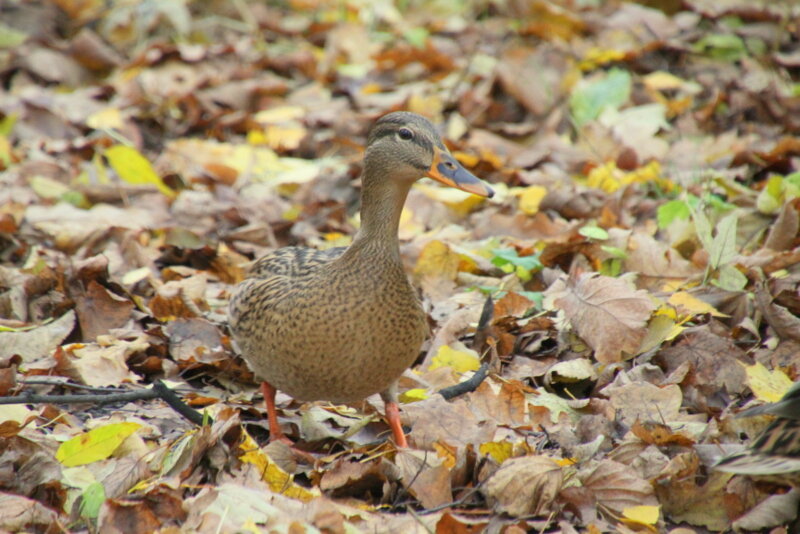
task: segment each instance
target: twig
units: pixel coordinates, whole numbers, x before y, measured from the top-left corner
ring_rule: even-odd
[[[456,397],[476,390],[480,384],[484,381],[488,374],[489,366],[488,362],[484,362],[471,378],[454,385],[446,387],[437,392],[445,398],[445,400],[450,400]]]
[[[4,396],[0,397],[0,405],[17,404],[40,404],[45,403],[66,404],[88,403],[101,405],[108,403],[155,399],[159,397],[158,393],[151,389],[137,391],[113,393],[79,394],[53,395],[40,395],[24,392],[15,396]]]
[[[0,396],[0,405],[19,404],[41,404],[45,403],[60,404],[70,404],[87,403],[101,405],[111,403],[137,401],[142,400],[161,399],[173,409],[195,425],[202,425],[204,416],[184,403],[177,394],[159,380],[155,380],[152,389],[147,389],[136,391],[105,393],[95,392],[88,394],[47,395],[38,395],[25,392],[15,396]]]
[[[481,486],[483,485],[483,481],[471,488],[463,495],[458,500],[447,503],[431,508],[422,510],[420,513],[424,515],[433,513],[449,508],[457,507],[462,505],[473,495],[480,490]]]
[[[156,380],[153,384],[153,390],[159,393],[159,397],[174,410],[188,420],[198,426],[202,426],[204,419],[204,415],[185,404],[175,392],[169,388],[160,380]],[[210,424],[212,421],[209,416],[206,421]]]
[[[480,384],[484,381],[488,374],[489,366],[489,362],[484,361],[471,378],[457,384],[442,389],[438,391],[446,400],[450,400],[456,397],[476,390]],[[488,337],[490,323],[493,317],[494,305],[491,295],[489,295],[484,303],[474,339],[473,346],[474,349],[480,351]]]

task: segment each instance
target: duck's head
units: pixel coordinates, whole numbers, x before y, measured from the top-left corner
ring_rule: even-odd
[[[424,176],[429,177],[442,183],[483,197],[492,197],[494,192],[489,186],[468,171],[450,154],[432,124],[422,116],[408,112],[393,112],[382,117],[374,124],[369,133],[365,158],[366,175],[379,174],[376,178],[412,182]]]

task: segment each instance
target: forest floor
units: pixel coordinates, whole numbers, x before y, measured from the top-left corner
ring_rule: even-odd
[[[719,457],[741,451],[770,424],[770,416],[735,418],[742,409],[781,399],[800,373],[800,4],[787,0],[592,1],[412,0],[158,1],[5,0],[0,12],[0,396],[48,395],[0,406],[0,530],[44,532],[437,532],[716,532],[729,530],[795,532],[800,494],[789,482],[721,472],[712,467]],[[344,406],[301,402],[278,394],[279,419],[287,434],[313,461],[268,438],[264,407],[256,379],[233,347],[227,323],[227,301],[253,259],[286,244],[323,248],[348,245],[359,225],[358,202],[365,132],[379,116],[402,108],[431,118],[460,162],[495,188],[495,198],[484,199],[422,180],[411,191],[400,223],[401,255],[429,317],[431,336],[400,383],[402,419],[409,432],[409,449],[392,445],[379,397]],[[483,363],[490,373],[476,390],[448,401],[435,391],[471,378]],[[194,409],[195,423],[181,416],[163,398],[164,385]],[[99,395],[134,392],[143,398],[99,405]],[[48,396],[88,394],[85,403],[68,404]],[[476,328],[489,296],[491,318]]]

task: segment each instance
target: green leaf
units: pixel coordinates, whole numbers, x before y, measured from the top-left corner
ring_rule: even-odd
[[[691,214],[690,209],[686,201],[675,199],[661,205],[657,210],[657,220],[659,229],[666,229],[674,220],[688,220]]]
[[[507,249],[494,249],[491,251],[493,255],[492,263],[507,272],[512,272],[515,270],[505,268],[506,265],[512,265],[515,267],[521,267],[530,271],[542,269],[542,265],[537,255],[533,255],[520,257],[516,249],[511,248]]]
[[[404,33],[404,37],[407,42],[413,46],[419,49],[424,49],[429,36],[429,33],[427,29],[423,27],[416,27],[408,30]]]
[[[516,293],[534,302],[536,309],[541,310],[543,306],[543,293],[539,291],[516,291]]]
[[[604,109],[609,108],[617,109],[628,100],[631,89],[631,76],[627,71],[619,69],[612,69],[605,78],[580,84],[572,93],[570,97],[570,108],[573,119],[577,127],[581,127],[588,122],[597,118]]]
[[[730,62],[736,61],[748,54],[743,40],[738,36],[731,34],[714,34],[705,36],[693,46],[695,52],[702,53],[712,58]]]
[[[167,186],[157,174],[148,160],[134,148],[123,145],[116,145],[107,149],[104,155],[108,159],[109,163],[122,180],[131,184],[138,185],[152,185],[165,195],[171,197],[175,196],[175,192]]]
[[[79,466],[108,458],[119,446],[123,441],[142,426],[137,423],[116,423],[103,426],[77,436],[61,444],[56,453],[56,459],[67,467]]]
[[[695,228],[697,236],[705,250],[710,251],[713,241],[711,224],[704,212],[700,209],[692,208],[692,217],[695,223]]]
[[[716,235],[713,240],[711,246],[708,250],[709,254],[709,264],[713,269],[717,269],[731,262],[736,254],[736,244],[737,222],[738,218],[737,214],[733,213],[725,217],[717,224],[716,231]]]
[[[602,250],[616,259],[626,259],[628,256],[627,252],[622,248],[605,245],[601,245],[601,250]]]
[[[28,38],[28,34],[24,32],[1,23],[0,24],[0,49],[7,48],[13,48],[23,43]]]
[[[607,231],[597,226],[585,226],[577,230],[579,234],[591,239],[600,240],[606,240],[610,237]]]
[[[96,519],[98,516],[100,508],[106,497],[104,486],[99,482],[94,482],[85,489],[81,496],[82,498],[80,506],[80,516],[85,518]]]
[[[10,113],[0,120],[0,136],[6,136],[10,135],[13,129],[16,124],[18,117],[17,113]]]
[[[747,277],[732,264],[728,264],[723,266],[719,269],[717,279],[711,283],[727,291],[742,291],[746,286],[748,281]]]

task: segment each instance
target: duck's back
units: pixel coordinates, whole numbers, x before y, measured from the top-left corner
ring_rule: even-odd
[[[379,261],[349,261],[342,248],[322,251],[289,246],[263,258],[254,265],[250,277],[238,287],[230,306],[231,329],[243,355],[257,374],[275,387],[298,399],[309,400],[323,399],[338,402],[356,400],[384,390],[415,360],[427,331],[425,316],[400,264]]]

